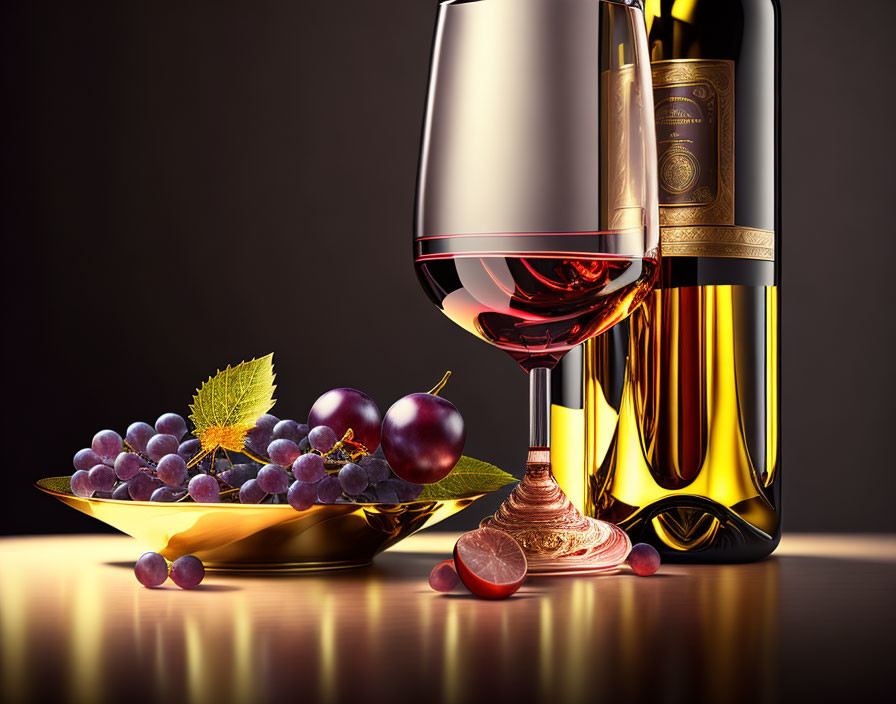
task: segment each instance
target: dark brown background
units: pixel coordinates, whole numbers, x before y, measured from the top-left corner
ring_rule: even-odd
[[[432,307],[414,279],[410,244],[415,173],[436,4],[434,0],[223,2],[5,1],[0,12],[2,284],[4,497],[0,533],[99,530],[99,524],[37,494],[29,485],[38,477],[69,472],[71,456],[98,430],[185,409],[194,387],[220,366],[273,351],[278,370],[277,414],[300,418],[320,393],[336,385],[363,388],[385,408],[402,394],[429,388],[448,367],[456,373],[446,393],[467,418],[469,453],[519,473],[526,437],[526,379],[511,360],[449,322]],[[891,212],[894,145],[891,35],[896,9],[891,1],[784,0],[783,165],[785,527],[789,530],[891,530],[895,482],[892,451],[894,253]],[[494,497],[446,525],[471,525],[498,501]]]

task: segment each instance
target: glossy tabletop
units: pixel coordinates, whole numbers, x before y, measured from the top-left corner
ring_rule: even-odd
[[[141,551],[135,540],[119,536],[59,536],[0,539],[0,702],[304,702],[367,701],[470,702],[723,701],[878,700],[891,680],[896,620],[896,536],[787,535],[774,557],[755,564],[723,566],[665,566],[652,578],[640,578],[630,573],[603,577],[530,579],[516,596],[504,602],[483,601],[461,592],[444,595],[431,591],[426,579],[433,564],[448,557],[457,535],[433,532],[413,536],[376,559],[373,567],[342,572],[278,577],[211,575],[195,590],[141,588],[133,577],[132,564]]]

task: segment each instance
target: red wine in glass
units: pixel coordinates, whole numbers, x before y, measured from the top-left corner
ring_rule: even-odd
[[[539,367],[553,367],[568,350],[611,327],[629,315],[653,287],[658,269],[656,257],[589,253],[585,251],[551,251],[554,246],[587,245],[603,236],[625,237],[625,233],[531,233],[504,235],[461,235],[420,238],[415,263],[418,277],[432,300],[448,317],[465,329],[507,352],[527,371]]]

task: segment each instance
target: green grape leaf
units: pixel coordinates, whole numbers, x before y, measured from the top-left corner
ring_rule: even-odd
[[[190,418],[195,427],[194,433],[200,440],[205,453],[220,447],[241,453],[248,430],[255,426],[256,420],[271,409],[275,402],[273,395],[275,388],[274,382],[273,353],[259,359],[253,359],[219,371],[198,389],[190,406],[191,413]]]
[[[425,485],[423,490],[417,500],[450,500],[480,494],[488,493],[514,482],[518,481],[514,476],[488,463],[468,457],[463,456],[449,474],[437,483]]]

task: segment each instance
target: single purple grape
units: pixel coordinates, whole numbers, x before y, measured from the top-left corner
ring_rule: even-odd
[[[219,486],[215,477],[205,474],[199,474],[190,479],[188,487],[189,494],[194,501],[198,503],[220,503],[220,497]]]
[[[301,482],[312,483],[321,479],[327,475],[323,458],[319,455],[315,453],[309,453],[299,456],[292,465],[292,472],[294,477]]]
[[[175,502],[184,497],[188,492],[182,488],[177,488],[170,486],[164,486],[155,490],[150,497],[150,501],[157,502]]]
[[[413,501],[417,499],[422,492],[424,487],[423,485],[409,482],[396,478],[386,480],[385,484],[393,488],[399,501],[404,502]]]
[[[110,498],[116,500],[132,500],[129,493],[128,482],[124,481],[118,485],[112,493]]]
[[[308,432],[307,426],[301,425],[293,420],[281,420],[274,428],[272,432],[272,439],[288,439],[298,444],[303,437],[307,436]],[[301,431],[304,427],[304,432]]]
[[[177,453],[187,464],[199,454],[201,453],[202,448],[200,439],[193,438],[180,443],[177,449]]]
[[[364,469],[357,464],[350,462],[342,467],[338,473],[338,480],[341,487],[345,494],[349,496],[356,496],[362,493],[368,486],[369,482],[367,474]]]
[[[153,477],[145,471],[140,471],[128,481],[128,490],[132,499],[136,501],[148,501],[155,490],[163,485],[163,482]]]
[[[372,455],[361,458],[358,463],[367,473],[369,483],[375,485],[392,477],[392,473],[388,464],[384,459]]]
[[[162,457],[159,461],[156,472],[158,477],[169,486],[174,487],[180,487],[185,485],[189,477],[186,463],[183,458],[176,454],[169,454]]]
[[[251,479],[243,483],[240,488],[239,495],[240,502],[244,504],[258,504],[265,498],[266,494],[258,485],[256,479]]]
[[[296,480],[290,487],[288,491],[287,498],[290,505],[297,511],[305,511],[313,506],[318,497],[318,488],[314,484]]]
[[[328,452],[335,446],[339,439],[334,430],[326,426],[319,425],[311,429],[308,436],[309,443],[312,448],[324,453]]]
[[[230,469],[218,474],[219,478],[232,488],[239,488],[247,481],[256,477],[258,470],[256,465],[252,464],[236,464]]]
[[[174,436],[179,442],[187,432],[187,424],[183,417],[175,413],[165,413],[157,419],[155,426],[156,432],[160,434],[169,434]]]
[[[147,444],[150,438],[156,434],[156,430],[150,425],[144,422],[134,422],[127,428],[125,439],[132,448],[139,452],[145,453]]]
[[[160,461],[163,456],[170,454],[176,454],[179,446],[177,438],[169,434],[157,434],[150,439],[147,444],[146,453],[152,460],[156,462]]]
[[[73,465],[76,470],[81,470],[88,471],[98,464],[103,462],[102,458],[95,452],[92,449],[86,448],[77,452],[73,459]]]
[[[645,543],[639,543],[633,546],[626,560],[634,573],[640,576],[648,576],[654,574],[658,569],[661,562],[661,558],[659,553],[652,545]]]
[[[146,552],[137,561],[134,568],[134,572],[137,579],[142,585],[148,588],[158,587],[165,582],[168,576],[168,564],[164,557],[155,552]]]
[[[88,470],[77,470],[72,476],[70,482],[72,493],[77,496],[85,498],[93,496],[94,490],[90,482]]]
[[[342,488],[338,479],[333,476],[328,476],[316,483],[318,498],[322,503],[327,504],[335,503],[342,495]]]
[[[275,464],[269,464],[263,466],[259,471],[256,479],[259,488],[267,494],[278,494],[286,492],[289,487],[289,478],[285,469]]]
[[[115,460],[114,466],[115,474],[122,480],[128,480],[134,476],[145,464],[141,457],[135,453],[129,452],[121,452]]]
[[[123,444],[121,436],[116,432],[112,430],[101,430],[95,434],[92,441],[91,448],[94,452],[102,458],[112,460],[122,451]]]
[[[264,414],[257,419],[255,427],[266,429],[268,432],[272,432],[277,423],[279,423],[280,419],[270,414]]]
[[[103,464],[98,464],[89,470],[88,477],[90,485],[95,491],[102,492],[112,492],[116,481],[116,475],[113,469],[107,465]]]
[[[247,449],[254,454],[262,457],[267,455],[267,448],[273,440],[271,430],[265,427],[257,426],[248,430],[244,445]]]
[[[293,441],[286,439],[280,439],[272,441],[267,450],[267,454],[273,464],[279,465],[282,467],[289,467],[299,457],[300,453],[298,445]]]
[[[299,448],[302,453],[306,453],[310,452],[311,448],[310,442],[307,434],[299,443]]]
[[[429,584],[434,590],[442,592],[450,592],[461,582],[455,566],[453,559],[441,562],[434,567],[429,577]]]
[[[396,504],[400,503],[397,493],[394,487],[390,485],[388,480],[375,486],[370,493],[373,502],[377,503],[392,504]]]
[[[186,555],[175,560],[172,564],[170,572],[170,577],[175,584],[183,589],[191,589],[199,585],[202,581],[205,575],[205,570],[203,564],[199,559],[192,555]]]
[[[414,393],[400,399],[386,413],[382,428],[382,443],[386,459],[395,474],[406,481],[419,484],[427,484],[439,481],[450,473],[462,455],[466,437],[464,421],[454,405],[445,399],[428,393]]]
[[[321,426],[329,427],[339,439],[343,437],[349,428],[353,431],[353,440],[361,444],[369,451],[374,451],[380,443],[381,414],[375,402],[366,394],[357,390],[348,388],[338,388],[326,392],[315,401],[309,414],[308,424],[313,430]],[[314,448],[323,451],[329,450],[336,441],[325,448],[315,446],[313,437],[310,442]]]

